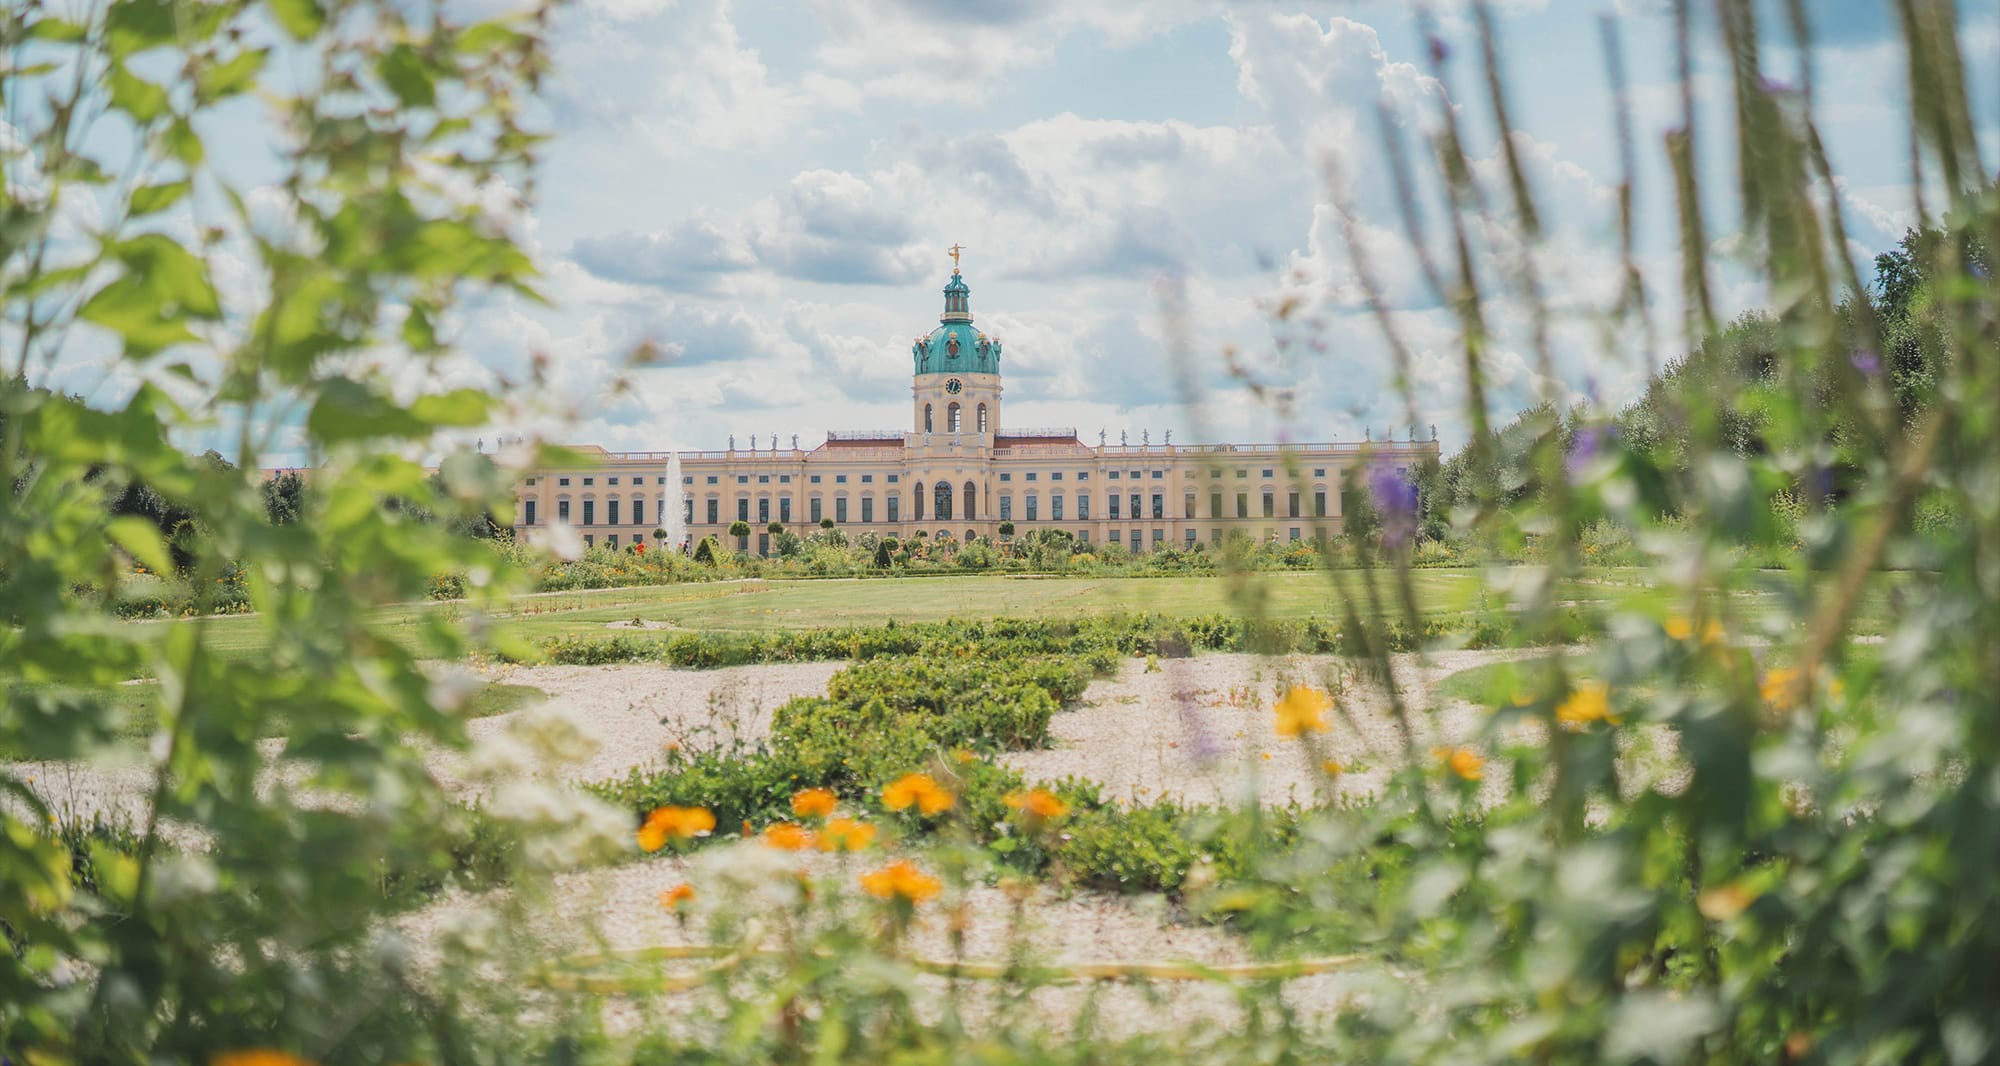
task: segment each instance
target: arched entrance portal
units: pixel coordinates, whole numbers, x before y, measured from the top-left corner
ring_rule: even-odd
[[[934,519],[941,521],[950,520],[953,516],[953,489],[949,483],[941,481],[935,485],[934,500]]]

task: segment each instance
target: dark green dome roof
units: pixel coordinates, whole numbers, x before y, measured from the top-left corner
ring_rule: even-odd
[[[913,342],[913,372],[917,374],[938,373],[998,373],[1002,346],[998,337],[989,337],[972,327],[972,315],[969,309],[969,287],[955,269],[944,291],[945,309],[940,318],[941,325],[925,337],[918,337]]]

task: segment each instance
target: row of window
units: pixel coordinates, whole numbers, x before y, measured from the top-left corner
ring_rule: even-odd
[[[1114,493],[1106,496],[1106,519],[1111,520],[1149,516],[1156,519],[1167,518],[1165,494],[1151,494],[1149,502],[1144,495],[1135,493],[1125,497]],[[1285,517],[1304,517],[1301,492],[1290,492],[1285,495]],[[1324,518],[1327,513],[1327,494],[1324,490],[1311,493],[1311,516]],[[1065,496],[1060,493],[1049,496],[1049,518],[1055,521],[1064,520]],[[1223,493],[1212,493],[1209,499],[1208,519],[1226,518]],[[1264,492],[1261,499],[1261,517],[1277,517],[1278,502],[1276,493]],[[1233,518],[1251,518],[1249,493],[1236,493]],[[1039,495],[1029,492],[1023,498],[1026,520],[1039,520]],[[1000,520],[1011,520],[1014,516],[1013,495],[1002,493],[998,501]],[[1076,520],[1085,521],[1090,519],[1091,496],[1076,494]],[[1183,496],[1182,519],[1196,519],[1196,495]],[[1121,511],[1121,503],[1129,503],[1129,510]]]
[[[1148,471],[1132,470],[1125,475],[1131,480],[1141,479]],[[1275,468],[1261,468],[1261,478],[1271,480],[1276,472]],[[1039,472],[1024,472],[1023,477],[1026,482],[1037,482]],[[1049,472],[1049,481],[1064,481],[1065,472]],[[644,476],[629,476],[629,485],[645,485]],[[757,483],[766,484],[771,483],[773,474],[756,475]],[[1152,469],[1149,476],[1154,479],[1164,479],[1165,469]],[[792,474],[778,474],[778,484],[791,484]],[[621,476],[607,476],[606,486],[619,486]],[[1089,471],[1074,472],[1076,481],[1089,481]],[[1325,478],[1327,468],[1313,468],[1313,478]],[[557,479],[558,486],[565,487],[571,486],[571,477],[564,476]],[[1248,477],[1248,467],[1234,470],[1235,477],[1240,479]],[[835,483],[848,484],[849,474],[835,474]],[[1220,468],[1210,468],[1209,477],[1219,479],[1224,475]],[[751,475],[736,475],[736,484],[749,484]],[[999,481],[1010,482],[1013,476],[1011,472],[999,472]],[[874,483],[874,474],[861,474],[860,483]],[[594,486],[596,477],[581,477],[582,486]],[[1122,472],[1114,470],[1106,472],[1108,479],[1119,480]],[[822,474],[809,475],[809,483],[816,484],[822,483]],[[719,475],[706,475],[706,484],[719,484]],[[898,474],[887,474],[886,482],[893,485],[899,482]],[[683,485],[694,485],[694,477],[690,475],[682,478]],[[528,477],[524,483],[530,487],[536,486],[538,478]],[[655,478],[655,484],[665,485],[666,477]]]

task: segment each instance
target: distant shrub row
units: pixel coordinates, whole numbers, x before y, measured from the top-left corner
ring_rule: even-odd
[[[827,628],[747,634],[677,633],[663,638],[624,634],[607,637],[556,637],[540,645],[545,662],[586,666],[626,662],[659,662],[688,668],[711,668],[761,663],[867,659],[924,654],[942,655],[977,646],[981,653],[998,656],[1091,654],[1183,656],[1198,651],[1356,654],[1364,650],[1338,621],[1327,619],[1250,620],[1221,614],[1178,619],[1148,614],[1075,619],[1009,619]],[[1521,638],[1509,616],[1432,618],[1415,628],[1399,621],[1386,623],[1378,632],[1390,651],[1409,651],[1440,644],[1475,649],[1509,645]],[[1557,640],[1580,640],[1591,631],[1591,622],[1572,608],[1560,617]]]

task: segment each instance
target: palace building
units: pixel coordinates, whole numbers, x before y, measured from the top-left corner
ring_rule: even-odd
[[[649,543],[664,529],[683,525],[689,544],[713,535],[726,545],[769,554],[771,522],[808,535],[826,518],[851,536],[870,531],[905,538],[921,530],[932,536],[1000,538],[999,524],[1011,521],[1016,537],[1044,527],[1069,531],[1084,543],[1147,551],[1168,545],[1217,544],[1236,531],[1260,541],[1310,539],[1340,530],[1340,495],[1349,467],[1385,463],[1408,475],[1439,452],[1433,429],[1430,440],[1292,444],[1219,444],[1085,443],[1073,428],[1011,428],[1003,418],[1002,339],[976,329],[955,251],[938,326],[912,342],[911,424],[907,430],[833,431],[810,449],[777,441],[699,451],[612,452],[592,445],[575,449],[594,456],[593,466],[534,471],[518,485],[514,532],[524,537],[551,523],[568,523],[589,543],[614,547]],[[730,537],[727,529],[739,519],[751,525],[750,536]],[[682,522],[668,522],[675,504]]]

